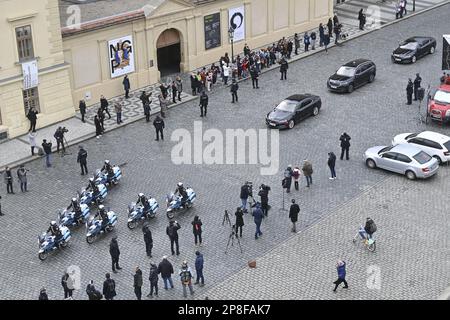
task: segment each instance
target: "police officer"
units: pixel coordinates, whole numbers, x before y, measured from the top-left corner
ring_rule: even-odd
[[[68,210],[72,209],[75,214],[75,219],[77,220],[81,217],[82,213],[80,205],[77,199],[78,198],[72,198],[71,204],[67,207],[67,211]]]
[[[142,204],[144,212],[144,213],[147,217],[147,214],[150,209],[150,205],[149,205],[147,197],[142,193],[139,193],[137,202],[135,203],[138,204]]]
[[[78,154],[77,161],[80,165],[81,169],[81,175],[84,175],[88,173],[87,164],[87,151],[82,147],[84,146],[79,146],[79,150]]]
[[[104,230],[109,221],[109,219],[105,208],[104,205],[99,205],[98,208],[99,209],[95,215],[95,217],[93,218],[100,217],[101,221],[101,229]]]
[[[182,197],[181,202],[181,206],[185,207],[184,206],[186,202],[188,197],[187,194],[186,189],[184,187],[182,182],[179,182],[177,185],[177,189],[176,189],[174,194],[176,195],[177,193]]]
[[[418,99],[418,90],[421,86],[421,83],[422,79],[419,74],[418,72],[414,81],[414,101],[417,101]]]
[[[101,170],[101,172],[103,172],[107,173],[108,177],[108,179],[111,179],[114,175],[114,173],[113,166],[111,165],[109,160],[105,160],[104,165]]]
[[[206,116],[207,112],[208,101],[209,99],[205,91],[202,91],[202,93],[200,97],[200,104],[199,104],[201,112],[201,117]]]
[[[413,87],[413,83],[411,79],[409,77],[408,83],[406,88],[407,96],[407,105],[411,105],[412,103]]]
[[[94,178],[90,178],[89,181],[89,183],[86,189],[88,192],[91,188],[92,189],[94,197],[98,192],[99,192],[98,187],[95,182]]]
[[[154,126],[156,130],[156,137],[155,141],[159,141],[159,136],[161,133],[161,140],[165,140],[164,139],[163,129],[165,128],[165,124],[162,118],[159,117],[159,114],[155,119],[153,123]]]
[[[51,221],[49,228],[47,231],[47,233],[49,233],[53,236],[55,237],[55,242],[59,247],[59,243],[62,238],[62,234],[60,229],[56,222],[57,221]]]

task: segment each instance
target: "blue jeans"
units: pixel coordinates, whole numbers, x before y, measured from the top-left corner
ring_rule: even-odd
[[[122,117],[122,113],[120,112],[115,114],[117,115],[117,124],[120,124],[122,120],[121,121]]]
[[[173,284],[173,282],[170,276],[168,277],[163,277],[164,287],[166,289],[168,289],[168,287],[167,283],[168,281],[172,289],[174,287]]]
[[[305,176],[307,183],[308,188],[310,185],[311,183],[312,185],[312,176]]]
[[[261,229],[260,231],[261,223],[262,222],[256,223],[255,221],[256,227],[255,237],[261,236],[262,234]]]
[[[242,203],[241,209],[242,208],[244,211],[246,209],[247,205],[247,199],[241,199]]]
[[[332,178],[335,178],[336,176],[335,167],[330,167],[331,175]]]
[[[47,167],[51,167],[51,154],[45,154],[46,165]]]
[[[196,279],[196,283],[200,283],[199,282],[201,279],[201,284],[204,284],[204,282],[203,269],[197,269],[196,271],[197,275]]]

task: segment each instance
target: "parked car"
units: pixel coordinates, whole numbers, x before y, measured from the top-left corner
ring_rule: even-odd
[[[450,161],[450,137],[442,134],[430,131],[425,131],[421,133],[406,133],[400,134],[395,137],[392,142],[393,145],[406,144],[412,145],[420,149],[438,160],[439,164],[445,162]]]
[[[363,59],[356,59],[342,66],[331,76],[329,78],[327,82],[327,86],[330,91],[339,92],[346,92],[351,93],[354,89],[374,81],[376,74],[376,65],[371,60]]]
[[[380,168],[397,173],[406,175],[408,179],[413,180],[417,178],[428,178],[436,174],[439,168],[439,164],[437,160],[425,152],[414,146],[408,144],[406,145],[400,144],[402,145],[390,146],[378,146],[370,148],[365,152],[364,157],[366,164],[369,168]]]
[[[399,45],[399,47],[393,51],[391,58],[393,63],[415,63],[417,59],[418,59],[428,54],[434,54],[436,47],[436,40],[432,37],[416,36],[407,39]]]
[[[429,100],[428,105],[428,111],[431,119],[437,121],[444,123],[450,122],[450,84],[441,84],[434,94]]]
[[[310,116],[317,116],[321,107],[321,100],[319,96],[308,94],[297,94],[291,96],[284,100],[270,112],[266,115],[266,123],[269,127],[282,129],[287,128],[291,129],[300,121]]]

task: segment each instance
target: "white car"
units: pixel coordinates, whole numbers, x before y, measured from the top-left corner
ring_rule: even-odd
[[[440,164],[445,162],[450,161],[450,137],[435,132],[429,131],[425,131],[421,133],[405,133],[395,136],[392,142],[393,145],[408,144],[416,147],[420,149],[438,160]]]

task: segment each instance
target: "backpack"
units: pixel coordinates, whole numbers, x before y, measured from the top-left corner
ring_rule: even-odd
[[[183,284],[188,284],[191,280],[191,274],[189,270],[183,270],[181,274],[181,280]]]
[[[115,285],[114,281],[110,280],[109,279],[107,286],[108,290],[110,293],[114,293],[115,291]]]

